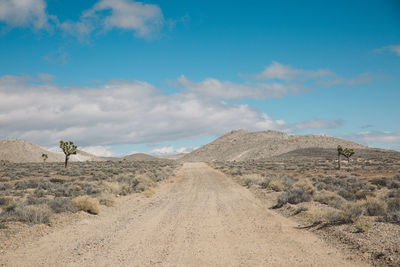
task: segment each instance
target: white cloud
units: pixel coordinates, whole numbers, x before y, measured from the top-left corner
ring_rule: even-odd
[[[88,153],[92,154],[96,156],[103,157],[116,157],[117,155],[117,154],[109,150],[112,147],[108,146],[85,146],[87,147],[77,148]]]
[[[273,61],[271,65],[265,68],[261,73],[255,74],[255,78],[261,80],[282,80],[278,84],[283,88],[285,88],[292,85],[287,82],[294,82],[292,81],[303,82],[309,81],[312,83],[310,84],[328,86],[343,84],[351,85],[364,84],[369,82],[374,78],[368,73],[361,74],[355,77],[349,78],[344,78],[334,73],[328,69],[307,70],[301,69],[297,69],[293,68],[289,65],[284,65],[278,62]]]
[[[32,26],[36,29],[41,29],[45,28],[49,26],[48,22],[49,16],[46,12],[46,2],[43,0],[0,0],[0,20],[6,23],[10,27],[27,27]]]
[[[369,131],[365,132],[363,132],[353,135],[347,137],[350,139],[361,143],[368,144],[380,143],[383,144],[399,144],[400,142],[400,131],[395,132],[387,131]]]
[[[326,81],[319,81],[318,84],[326,86],[330,86],[334,85],[343,84],[351,85],[364,84],[370,82],[373,78],[370,74],[366,73],[362,74],[361,74],[356,77],[347,79],[340,77],[336,77],[333,79]]]
[[[134,31],[135,35],[140,38],[153,38],[163,26],[165,22],[162,11],[158,5],[150,4],[143,4],[143,3],[130,0],[99,0],[93,7],[82,14],[80,21],[76,22],[66,21],[59,26],[67,33],[75,36],[82,40],[89,36],[94,31],[106,31],[114,28],[126,30],[130,31]]]
[[[61,88],[53,84],[44,84],[36,81],[31,83],[31,77],[2,76],[0,80],[0,138],[21,138],[43,145],[50,146],[58,144],[59,140],[72,140],[79,146],[106,146],[115,144],[140,143],[155,143],[186,138],[195,138],[207,135],[221,135],[233,129],[244,128],[251,130],[282,129],[286,127],[284,121],[270,119],[267,115],[248,105],[223,103],[220,99],[205,98],[189,91],[185,91],[172,95],[163,94],[163,91],[145,82],[135,81],[112,81],[105,85],[96,87],[74,87]]]
[[[262,80],[280,79],[281,80],[308,79],[321,77],[329,75],[332,75],[332,71],[323,69],[317,70],[309,70],[295,69],[288,65],[284,65],[278,62],[273,61],[271,65],[265,68],[265,70],[260,73],[256,74],[256,78]]]
[[[301,122],[294,124],[294,128],[300,131],[302,130],[309,129],[330,129],[339,127],[343,125],[344,123],[344,121],[340,120],[328,120],[318,119],[316,120],[310,120]]]
[[[306,89],[299,85],[295,84],[268,83],[246,84],[238,84],[227,81],[222,81],[212,78],[208,78],[201,82],[196,83],[188,79],[183,75],[175,81],[180,85],[186,88],[191,92],[205,96],[227,99],[239,99],[250,98],[254,99],[277,98],[293,94],[297,94],[306,90]]]
[[[149,152],[150,154],[155,155],[171,155],[184,153],[188,153],[194,150],[196,148],[189,148],[185,147],[175,148],[172,146],[166,146],[168,147],[163,147],[154,149]]]
[[[400,45],[392,45],[388,46],[384,46],[380,48],[373,50],[377,53],[382,53],[387,51],[392,52],[398,55],[399,57],[400,55]]]

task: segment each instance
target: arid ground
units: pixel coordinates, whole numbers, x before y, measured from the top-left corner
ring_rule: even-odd
[[[0,256],[0,261],[3,266],[152,266],[262,266],[270,265],[277,266],[350,266],[354,265],[363,266],[360,262],[350,261],[339,251],[325,243],[313,233],[298,228],[296,223],[269,209],[247,189],[237,184],[229,177],[203,163],[185,163],[177,173],[159,184],[154,195],[146,197],[140,193],[118,198],[115,207],[103,208],[98,215],[90,215],[82,212],[73,219],[58,223],[53,227],[42,227],[19,240],[17,235],[9,239],[9,246],[3,246]]]

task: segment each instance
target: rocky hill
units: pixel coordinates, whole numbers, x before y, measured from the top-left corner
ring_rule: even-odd
[[[47,154],[48,158],[45,162],[64,162],[64,153],[53,152],[49,151],[42,147],[36,144],[29,142],[25,140],[0,140],[0,160],[18,163],[29,162],[43,162],[41,155],[43,154]],[[101,159],[93,155],[83,151],[78,150],[78,154],[70,156],[70,161],[99,161],[103,159]]]
[[[183,161],[240,161],[265,159],[299,149],[312,148],[320,148],[333,149],[340,145],[356,149],[364,149],[368,147],[353,142],[331,137],[312,135],[289,135],[282,132],[276,131],[250,132],[246,130],[236,130],[231,132],[200,148],[184,156]]]
[[[164,160],[147,154],[141,153],[136,153],[134,154],[133,154],[123,157],[123,159],[130,161],[157,161]],[[120,160],[119,158],[118,160]]]

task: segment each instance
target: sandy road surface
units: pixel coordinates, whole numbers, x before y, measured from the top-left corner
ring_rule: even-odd
[[[330,248],[314,235],[303,230],[295,229],[295,223],[267,209],[246,189],[238,185],[223,174],[202,163],[186,163],[172,180],[159,186],[155,195],[149,198],[133,195],[121,200],[116,207],[104,210],[100,215],[77,221],[62,228],[51,232],[35,240],[28,240],[16,250],[8,251],[0,255],[0,265],[13,266],[197,266],[352,266],[335,250]]]

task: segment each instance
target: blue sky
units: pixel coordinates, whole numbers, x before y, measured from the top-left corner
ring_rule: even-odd
[[[99,155],[124,155],[134,151],[158,154],[190,151],[233,129],[244,128],[255,131],[272,129],[294,134],[324,134],[348,139],[371,146],[400,150],[400,3],[396,1],[161,1],[103,0],[90,1],[64,0],[2,0],[0,6],[0,139],[23,138],[46,147],[54,147],[60,139],[74,140],[79,146]]]

